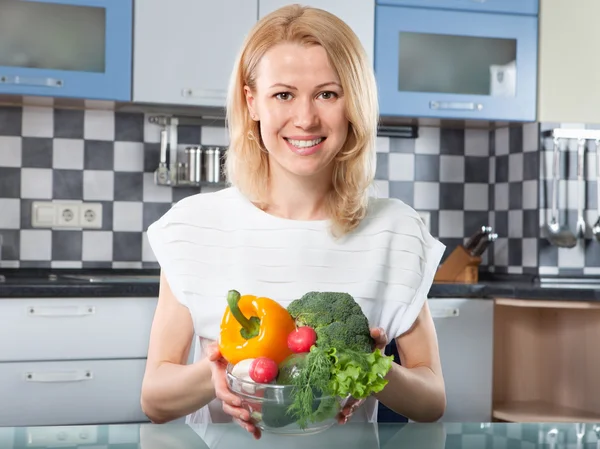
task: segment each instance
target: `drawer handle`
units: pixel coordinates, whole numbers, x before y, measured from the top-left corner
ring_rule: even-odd
[[[74,317],[87,316],[95,314],[95,306],[28,306],[27,311],[28,315],[39,317]]]
[[[457,308],[444,308],[446,309],[438,308],[432,308],[431,310],[431,314],[433,318],[447,318],[458,317],[459,315],[459,309]]]
[[[431,101],[429,105],[430,109],[441,110],[475,110],[479,111],[483,110],[483,104],[479,103],[469,102],[445,102]]]
[[[74,382],[90,380],[93,378],[93,373],[89,370],[77,370],[73,371],[53,372],[27,372],[24,376],[27,382],[49,383],[62,382]]]
[[[0,75],[0,84],[11,84],[28,86],[60,88],[64,86],[63,80],[54,78],[45,78],[14,76]]]

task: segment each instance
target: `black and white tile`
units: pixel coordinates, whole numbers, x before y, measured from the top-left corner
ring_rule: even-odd
[[[0,108],[0,211],[0,234],[3,238],[0,266],[43,267],[102,267],[125,268],[156,267],[156,262],[144,236],[147,227],[170,208],[173,203],[200,190],[196,188],[173,188],[155,185],[153,175],[159,160],[159,127],[150,123],[143,113],[124,113],[105,110],[80,110],[33,106]],[[443,126],[420,126],[418,139],[379,137],[377,141],[377,169],[375,191],[377,195],[400,198],[419,211],[429,213],[431,233],[447,245],[446,256],[482,225],[492,224],[501,237],[484,255],[483,264],[493,271],[524,273],[536,266],[538,237],[530,219],[537,213],[537,198],[539,130],[536,124],[516,128],[480,129],[451,128]],[[103,222],[100,230],[62,230],[34,229],[31,224],[31,207],[34,200],[99,201],[103,207]],[[226,129],[218,127],[181,126],[178,133],[181,146],[193,144],[227,145]]]
[[[153,173],[159,162],[159,127],[149,123],[144,114],[118,112],[99,110],[72,110],[37,107],[0,107],[0,232],[2,243],[0,257],[0,267],[41,267],[84,268],[89,267],[122,268],[156,267],[156,261],[147,243],[145,231],[149,225],[167,211],[173,203],[186,196],[199,192],[199,188],[174,188],[155,185]],[[100,230],[57,230],[33,228],[31,221],[31,206],[35,200],[90,201],[102,203],[103,222]],[[198,127],[181,127],[180,145],[201,144],[226,145],[224,130]]]

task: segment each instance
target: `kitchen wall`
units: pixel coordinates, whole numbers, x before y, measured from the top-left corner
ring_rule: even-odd
[[[597,198],[596,145],[594,141],[588,141],[586,146],[584,174],[585,182],[584,214],[587,224],[585,239],[579,240],[575,249],[559,248],[550,244],[546,238],[546,228],[551,216],[553,139],[541,136],[544,131],[559,128],[599,129],[599,126],[573,123],[541,123],[540,128],[540,153],[541,157],[540,172],[540,212],[539,269],[540,275],[600,275],[600,244],[592,234],[592,228],[599,216]],[[573,233],[576,229],[578,192],[577,179],[577,141],[561,142],[560,147],[559,220],[561,224],[566,224]]]
[[[157,267],[143,232],[177,200],[200,191],[196,188],[173,188],[154,185],[153,174],[159,159],[159,127],[149,123],[145,114],[115,112],[106,110],[76,110],[28,106],[24,107],[0,107],[0,231],[3,241],[1,267],[132,268]],[[376,191],[378,195],[400,198],[418,210],[431,213],[431,232],[449,247],[446,255],[482,225],[492,224],[501,237],[484,255],[483,262],[491,271],[518,273],[534,272],[537,262],[537,210],[539,126],[532,124],[490,131],[483,129],[456,129],[422,125],[417,139],[379,137],[377,145],[378,157]],[[31,207],[33,200],[91,200],[103,204],[103,225],[101,230],[62,230],[34,229],[31,224]],[[179,144],[203,144],[226,145],[227,140],[224,128],[190,126],[179,128]]]

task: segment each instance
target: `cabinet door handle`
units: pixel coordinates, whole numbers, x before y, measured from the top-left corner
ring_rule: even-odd
[[[431,101],[429,104],[430,109],[440,110],[444,109],[445,110],[475,110],[479,111],[483,110],[483,104],[479,103],[469,102],[445,102]]]
[[[198,98],[213,99],[222,100],[226,99],[226,91],[219,89],[204,89],[182,88],[181,93],[182,97],[187,98]]]
[[[447,318],[458,317],[459,315],[459,308],[431,308],[431,314],[433,318]]]
[[[28,86],[62,88],[64,85],[63,80],[54,78],[46,77],[30,77],[16,76],[0,75],[0,84],[11,84]]]
[[[24,377],[27,382],[47,383],[70,382],[76,382],[89,380],[93,379],[93,373],[89,370],[75,370],[71,371],[40,372],[25,372]]]
[[[78,317],[87,316],[95,314],[95,306],[85,306],[31,306],[27,307],[27,313],[29,316],[42,317]]]

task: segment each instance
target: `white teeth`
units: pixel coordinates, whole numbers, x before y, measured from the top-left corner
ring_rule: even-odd
[[[287,139],[292,145],[298,148],[306,148],[314,146],[320,143],[325,139],[323,138],[317,138],[319,139],[309,140],[297,140]]]

